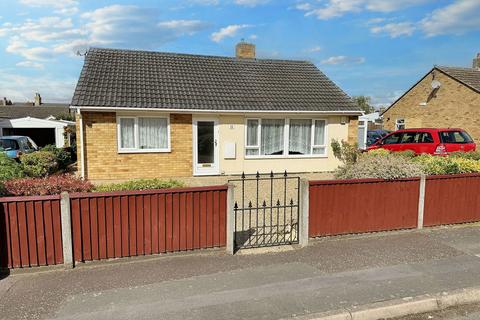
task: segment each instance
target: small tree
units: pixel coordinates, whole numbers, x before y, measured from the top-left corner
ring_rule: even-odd
[[[371,113],[375,111],[375,109],[371,104],[371,97],[367,96],[356,96],[352,98],[353,100],[357,105],[360,108],[367,114]]]
[[[358,148],[358,144],[354,143],[355,144],[350,144],[347,142],[342,140],[340,143],[337,139],[332,139],[331,145],[334,156],[345,164],[353,164],[357,161],[360,151]]]

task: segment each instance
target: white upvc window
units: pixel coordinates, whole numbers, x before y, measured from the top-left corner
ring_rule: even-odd
[[[326,144],[327,138],[327,123],[325,119],[277,118],[267,119],[269,118],[250,118],[246,120],[245,147],[245,155],[247,158],[270,157],[321,157],[327,155],[327,148]]]
[[[396,119],[396,130],[402,130],[406,128],[405,119],[403,118],[399,118],[401,119]]]
[[[170,124],[168,116],[144,116],[140,117],[126,116],[118,116],[117,121],[118,151],[120,153],[137,153],[160,152],[170,152]]]

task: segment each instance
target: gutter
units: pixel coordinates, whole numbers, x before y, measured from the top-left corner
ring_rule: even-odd
[[[283,110],[277,110],[273,111],[265,110],[218,110],[204,109],[206,110],[198,109],[186,109],[164,108],[147,108],[125,107],[103,107],[81,106],[70,106],[71,109],[76,109],[78,113],[79,110],[98,111],[108,111],[112,112],[119,111],[152,111],[163,112],[186,113],[219,113],[238,114],[253,113],[257,114],[261,113],[274,114],[312,114],[335,115],[361,115],[364,113],[358,110],[336,111],[305,111]]]

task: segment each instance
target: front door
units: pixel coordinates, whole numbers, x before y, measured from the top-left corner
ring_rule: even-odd
[[[219,159],[218,126],[218,120],[216,119],[199,118],[193,120],[193,131],[194,171],[194,175],[215,175],[219,174]]]

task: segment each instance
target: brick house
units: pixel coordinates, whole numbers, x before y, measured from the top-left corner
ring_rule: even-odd
[[[358,116],[362,114],[348,96],[310,62],[278,60],[255,59],[255,46],[245,43],[239,43],[236,58],[125,50],[91,48],[88,53],[71,104],[77,115],[77,149],[81,176],[95,181],[142,178],[188,177],[206,175],[226,175],[287,170],[291,172],[318,172],[334,170],[338,164],[329,147],[331,139],[356,141]]]
[[[457,127],[465,129],[477,143],[480,143],[480,53],[474,61],[472,68],[465,68],[436,66],[388,108],[382,114],[385,130],[396,130],[402,128],[435,127]]]

